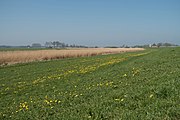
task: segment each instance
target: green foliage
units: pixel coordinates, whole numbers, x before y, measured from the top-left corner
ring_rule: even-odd
[[[70,119],[84,119],[82,120],[91,119],[101,120],[128,119],[155,119],[159,120],[166,119],[171,119],[176,120],[180,119],[180,104],[179,102],[180,98],[179,94],[180,88],[180,47],[175,48],[148,49],[144,51],[118,54],[112,55],[105,55],[90,57],[75,58],[59,60],[36,62],[0,67],[0,88],[1,93],[0,100],[0,119],[14,120],[25,119],[39,120],[52,119],[61,119],[65,120]]]

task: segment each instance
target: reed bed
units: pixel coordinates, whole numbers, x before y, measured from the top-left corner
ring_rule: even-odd
[[[124,52],[128,52],[144,50],[143,48],[78,48],[80,49],[75,49],[57,50],[42,50],[24,51],[4,51],[0,52],[0,65],[14,64],[17,63],[23,63],[35,61],[49,60],[56,59],[72,58],[75,57],[92,56],[106,54],[114,54]]]

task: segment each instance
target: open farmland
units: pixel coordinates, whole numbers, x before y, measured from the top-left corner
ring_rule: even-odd
[[[24,119],[40,120],[51,119],[57,119],[68,120],[66,119],[89,120],[94,119],[98,120],[102,119],[103,120],[127,119],[134,120],[138,119],[173,120],[180,120],[180,47],[175,48],[170,48],[150,49],[134,52],[128,52],[119,54],[99,55],[91,57],[68,58],[60,60],[44,61],[18,64],[0,67],[0,88],[1,93],[0,100],[0,120],[7,119],[17,120]]]
[[[70,58],[74,57],[91,56],[106,54],[112,54],[124,52],[128,52],[144,50],[143,48],[83,48],[85,49],[80,48],[79,49],[75,49],[57,50],[35,50],[29,51],[31,50],[15,51],[0,51],[0,65],[5,65],[9,64],[20,63],[36,61],[48,60],[57,59]]]

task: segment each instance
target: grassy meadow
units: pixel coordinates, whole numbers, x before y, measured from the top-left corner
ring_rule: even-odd
[[[28,119],[35,120],[45,120],[49,119],[56,120],[81,120],[118,120],[122,119],[135,120],[179,120],[180,118],[180,47],[175,48],[170,48],[148,49],[141,51],[116,54],[101,55],[89,57],[69,58],[58,60],[35,62],[2,66],[0,68],[0,89],[1,93],[0,100],[0,120],[24,120]]]

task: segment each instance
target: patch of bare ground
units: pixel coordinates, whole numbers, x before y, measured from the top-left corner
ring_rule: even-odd
[[[35,61],[49,60],[56,59],[72,58],[75,57],[92,56],[98,55],[111,54],[115,54],[125,52],[129,52],[145,50],[142,48],[77,48],[79,49],[75,49],[59,50],[45,50],[27,51],[4,51],[0,52],[0,65],[5,65],[19,63],[23,63]]]

